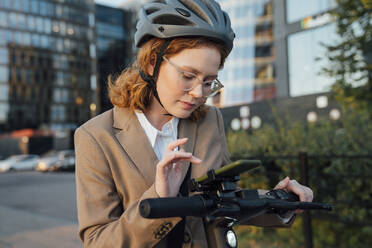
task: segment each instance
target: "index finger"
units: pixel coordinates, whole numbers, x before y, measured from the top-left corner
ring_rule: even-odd
[[[183,139],[178,139],[168,144],[166,148],[166,151],[172,151],[177,147],[186,143],[188,139],[189,138],[181,138]]]

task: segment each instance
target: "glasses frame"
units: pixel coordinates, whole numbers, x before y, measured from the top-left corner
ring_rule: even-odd
[[[207,98],[216,95],[224,86],[218,79],[218,78],[212,80],[206,81],[202,81],[198,76],[198,75],[192,72],[182,70],[179,66],[174,63],[164,56],[163,55],[163,59],[175,68],[176,70],[180,75],[179,76],[178,82],[179,87],[180,85],[179,81],[181,80],[180,77],[185,74],[190,74],[195,76],[195,77],[199,82],[200,83],[194,86],[189,89],[184,89],[181,87],[180,87],[182,91],[188,92],[194,89],[200,84],[201,85],[202,85],[208,82],[214,82],[218,84],[217,90],[216,90],[208,95],[206,96],[202,96]]]

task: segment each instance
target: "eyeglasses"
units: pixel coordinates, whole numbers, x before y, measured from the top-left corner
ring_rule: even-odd
[[[165,57],[163,57],[163,59],[175,68],[179,74],[178,85],[180,89],[186,92],[192,90],[200,84],[201,84],[202,88],[202,96],[205,97],[210,97],[214,95],[219,92],[219,90],[223,88],[224,87],[222,83],[217,79],[212,80],[203,82],[195,73],[189,72],[182,70],[179,66],[175,64]]]

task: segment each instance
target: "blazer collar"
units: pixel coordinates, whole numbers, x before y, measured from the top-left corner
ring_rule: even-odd
[[[118,130],[115,135],[122,146],[144,178],[149,187],[154,183],[156,171],[156,166],[159,161],[149,141],[136,116],[134,112],[127,108],[114,107],[113,112],[113,127]],[[197,124],[187,119],[180,119],[178,126],[178,138],[188,137],[188,141],[182,148],[188,152],[194,152]],[[182,168],[183,178],[186,174],[190,163],[189,162]]]

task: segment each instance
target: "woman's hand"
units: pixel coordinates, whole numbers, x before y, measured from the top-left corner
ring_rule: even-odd
[[[282,189],[287,191],[288,192],[292,192],[299,196],[300,201],[309,202],[313,201],[313,191],[309,188],[305,186],[300,184],[295,180],[291,180],[287,177],[281,181],[276,185],[274,189]],[[301,213],[304,211],[302,210],[295,210],[295,213]]]
[[[155,189],[160,197],[174,197],[178,194],[180,187],[182,183],[182,166],[186,166],[187,163],[184,163],[184,161],[188,161],[194,164],[200,164],[201,160],[193,156],[192,154],[181,149],[178,151],[174,151],[175,148],[186,143],[188,139],[184,137],[183,139],[179,139],[167,145],[165,152],[161,161],[157,164],[155,180]]]

